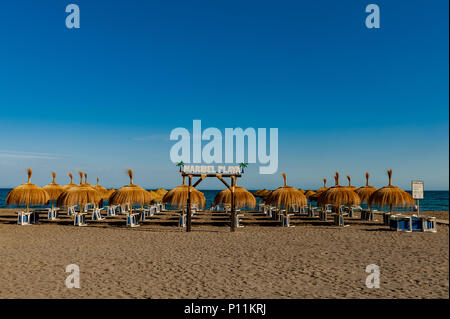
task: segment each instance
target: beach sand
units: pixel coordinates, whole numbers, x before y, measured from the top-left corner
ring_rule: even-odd
[[[21,226],[0,219],[0,298],[449,298],[449,226],[439,225],[437,233],[400,233],[391,231],[380,223],[355,220],[347,222],[350,226],[342,228],[305,224],[290,228],[267,226],[246,226],[231,234],[228,227],[194,226],[191,234],[175,226],[147,225],[132,229],[121,226],[101,226],[92,222],[88,227],[43,223],[39,225]],[[80,288],[66,289],[66,267],[69,263],[80,266]],[[367,274],[365,270],[370,263],[380,266],[380,288],[368,289],[365,284]],[[1,210],[3,215],[11,210]]]

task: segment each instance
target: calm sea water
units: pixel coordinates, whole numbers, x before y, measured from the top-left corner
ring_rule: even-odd
[[[420,201],[420,211],[449,211],[449,191],[424,191],[424,199]],[[209,208],[214,199],[215,195],[221,190],[201,190],[205,195],[207,202],[207,208]],[[5,201],[7,195],[11,189],[5,189],[0,188],[0,208],[7,208]],[[41,207],[48,207],[48,205],[41,205]],[[363,209],[366,206],[362,205]],[[14,208],[14,205],[9,207]]]

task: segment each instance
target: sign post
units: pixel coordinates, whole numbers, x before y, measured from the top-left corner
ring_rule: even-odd
[[[418,217],[420,215],[419,204],[419,200],[424,198],[424,185],[423,181],[413,180],[411,183],[412,196],[414,200],[417,200],[417,213]]]
[[[234,232],[236,228],[235,220],[236,214],[235,192],[236,178],[243,177],[239,166],[233,166],[227,167],[223,166],[219,166],[219,170],[215,172],[214,167],[202,166],[196,166],[194,167],[190,167],[185,170],[180,168],[180,172],[183,177],[188,176],[188,185],[187,211],[186,228],[186,232],[190,232],[191,230],[192,219],[191,214],[191,201],[192,203],[191,194],[192,190],[196,188],[201,181],[208,177],[214,177],[219,179],[230,191],[232,195],[231,198],[230,230],[230,231]],[[231,187],[223,178],[226,177],[231,177]],[[192,177],[200,177],[193,185],[192,182]],[[180,164],[179,166],[185,166]],[[201,173],[204,171],[205,173]]]

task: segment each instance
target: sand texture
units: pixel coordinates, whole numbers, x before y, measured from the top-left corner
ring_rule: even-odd
[[[246,226],[231,234],[227,226],[195,225],[191,234],[175,226],[149,225],[131,229],[122,225],[110,226],[93,222],[88,227],[76,227],[70,224],[44,223],[28,226],[18,226],[6,219],[0,219],[0,298],[449,298],[449,226],[439,225],[437,233],[401,233],[390,231],[378,222],[367,222],[356,219],[348,221],[349,227],[339,228],[330,225],[300,224],[290,228],[274,226]],[[366,267],[369,263],[378,265],[381,272],[380,289],[366,288]],[[80,288],[68,289],[65,284],[68,275],[65,271],[68,264],[77,264],[80,268]]]

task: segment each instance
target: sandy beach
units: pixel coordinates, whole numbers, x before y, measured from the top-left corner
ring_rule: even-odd
[[[12,209],[0,211],[0,254],[2,258],[0,265],[0,298],[449,298],[449,226],[439,225],[437,233],[396,233],[377,222],[367,222],[356,219],[348,221],[349,227],[320,226],[306,223],[290,228],[255,226],[247,226],[232,234],[226,226],[195,226],[190,234],[175,226],[146,225],[132,229],[121,226],[106,226],[92,222],[86,227],[45,223],[28,226],[18,226],[2,217],[11,216]],[[379,289],[370,289],[365,286],[366,275],[365,269],[368,264],[378,264],[381,274]],[[70,289],[65,287],[66,267],[70,264],[77,264],[80,268],[81,287]],[[448,212],[442,212],[440,218],[448,217]]]

